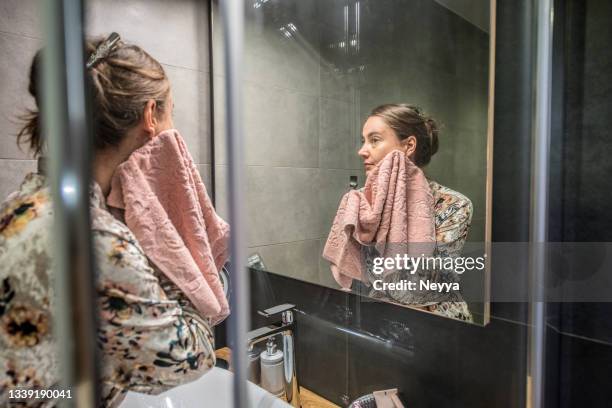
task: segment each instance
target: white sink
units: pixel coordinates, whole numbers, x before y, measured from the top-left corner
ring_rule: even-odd
[[[215,367],[195,381],[176,387],[158,395],[147,395],[129,391],[119,408],[228,408],[233,408],[233,375],[230,371]],[[262,388],[252,383],[247,382],[247,391],[251,408],[292,408],[289,404],[275,397]]]

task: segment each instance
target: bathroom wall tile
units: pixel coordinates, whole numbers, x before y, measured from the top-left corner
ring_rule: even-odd
[[[296,241],[270,245],[249,247],[248,254],[259,253],[262,258],[268,272],[269,272],[317,284],[319,280],[319,265],[318,261],[319,253],[319,239],[311,239],[313,240]]]
[[[407,99],[402,99],[402,90],[398,85],[394,78],[385,76],[376,80],[368,81],[360,85],[356,90],[356,97],[355,103],[357,107],[358,116],[364,123],[370,112],[377,106],[387,103],[396,103]],[[361,133],[361,128],[358,132]]]
[[[315,393],[328,400],[340,406],[345,406],[348,393],[348,373],[346,368],[349,364],[349,355],[347,346],[349,335],[338,329],[336,325],[332,324],[326,320],[318,318],[308,314],[299,314],[298,319],[298,355],[297,359],[298,377],[301,386],[310,390],[316,390]]]
[[[16,137],[21,125],[18,117],[36,106],[28,91],[29,79],[29,70],[33,56],[42,45],[40,40],[12,34],[0,33],[0,53],[2,57],[0,61],[0,88],[2,92],[0,96],[0,127],[2,131],[0,135],[0,158],[26,159],[30,157],[25,146],[22,152],[16,144]]]
[[[323,168],[338,169],[362,169],[362,164],[357,152],[360,147],[360,141],[358,135],[361,129],[355,129],[354,122],[354,112],[352,104],[346,102],[325,98],[320,98],[319,147],[319,167]]]
[[[319,217],[318,170],[286,167],[247,166],[247,184],[246,203],[249,229],[248,246],[258,246],[313,239],[319,238],[319,227],[316,221]],[[218,213],[223,217],[227,217],[227,168],[223,165],[217,165],[215,174],[217,205]]]
[[[560,316],[560,323],[555,327],[560,331],[564,333],[580,336],[599,341],[608,343],[612,346],[612,324],[610,317],[612,314],[612,303],[596,302],[574,302],[572,303],[561,303],[559,312]]]
[[[212,35],[212,67],[214,75],[223,75],[225,71],[224,70],[224,37],[222,19],[220,14],[219,5],[217,2],[212,2],[212,16],[213,20]]]
[[[349,73],[340,68],[334,66],[333,62],[323,59],[321,60],[320,77],[320,95],[323,97],[351,103],[353,103],[355,99],[355,89],[359,83],[357,74]]]
[[[344,194],[349,190],[350,176],[357,176],[358,186],[363,186],[365,182],[365,173],[361,170],[347,170],[325,169],[320,169],[319,186],[318,185],[319,197],[319,206],[320,210],[319,219],[319,236],[323,238],[327,238],[341,199]]]
[[[319,113],[318,98],[288,90],[247,82],[244,89],[245,147],[247,164],[254,165],[300,167],[318,167],[318,153]]]
[[[319,218],[320,211],[318,205],[318,171],[314,169],[284,168],[274,168],[251,166],[249,170],[247,199],[249,223],[249,245],[260,245],[318,238],[319,236],[317,223],[313,221]]]
[[[215,189],[215,208],[217,212],[220,216],[226,220],[230,219],[229,218],[227,174],[228,169],[226,165],[222,165],[216,164],[215,167],[214,175],[211,175],[212,182],[214,183]]]
[[[480,217],[478,218],[473,218],[472,221],[468,237],[468,240],[472,242],[484,242],[485,236],[485,227],[486,223],[484,217]],[[484,209],[482,211],[484,214]]]
[[[261,25],[255,22],[247,20],[245,27],[245,79],[267,86],[275,86],[299,91],[312,96],[317,96],[319,92],[319,55],[317,49],[317,44],[313,44],[301,35],[301,30],[312,28],[309,27],[298,27],[298,31],[290,38],[286,38],[279,29],[282,23]]]
[[[211,162],[210,121],[210,91],[208,74],[193,70],[166,65],[164,67],[170,79],[174,101],[174,125],[180,131],[186,142],[188,148],[196,163],[207,164]]]
[[[302,93],[275,87],[269,87],[248,81],[244,81],[244,132],[246,161],[248,165],[256,165],[317,168],[318,164],[319,150],[318,144],[319,126],[319,105],[318,98],[309,96]],[[225,113],[224,77],[215,75],[214,82],[215,116],[215,161],[220,164],[227,164]]]
[[[225,91],[224,76],[215,74],[213,78],[213,85],[211,89],[214,99],[213,106],[214,110],[213,113],[214,131],[213,135],[214,139],[214,160],[216,164],[227,164],[227,148],[226,123]]]
[[[516,323],[527,324],[528,320],[528,304],[524,302],[490,302],[490,314],[492,319],[502,319],[514,322]]]
[[[319,73],[318,33],[316,24],[309,21],[299,21],[303,18],[299,14],[290,12],[268,18],[259,10],[247,13],[244,29],[244,78],[249,81],[263,85],[298,91],[313,96],[318,95],[320,82]],[[213,61],[213,67],[215,74],[223,74],[223,34],[222,23],[216,10],[213,14],[215,18],[213,40],[214,44]],[[286,27],[289,23],[293,24],[298,31],[292,31],[292,37],[286,37],[280,29]]]
[[[454,87],[459,97],[459,102],[453,106],[453,120],[457,122],[461,129],[475,133],[486,134],[488,120],[487,116],[488,98],[488,83],[486,77],[482,80],[475,83],[466,83],[459,79],[454,79]],[[486,137],[478,140],[485,141]]]
[[[198,164],[197,167],[201,177],[206,187],[208,193],[212,200],[212,182],[211,165],[209,164]]]
[[[17,34],[35,38],[42,38],[43,23],[42,18],[45,4],[39,0],[3,0],[0,4],[0,32]]]
[[[466,81],[480,81],[480,78],[488,78],[489,50],[489,45],[490,35],[476,27],[458,20],[453,25],[451,33],[450,54],[453,61],[460,62],[455,65],[455,74],[457,78],[461,78]]]
[[[207,3],[189,0],[180,0],[169,2],[161,0],[132,0],[128,2],[117,0],[92,0],[86,9],[87,32],[91,35],[106,35],[115,30],[127,41],[141,46],[154,57],[165,64],[209,72],[208,49],[208,28]]]
[[[561,371],[557,388],[559,395],[560,407],[565,408],[580,406],[593,407],[606,406],[612,398],[612,389],[609,385],[609,378],[608,374],[612,368],[612,346],[574,337],[562,335],[560,338],[559,355]]]
[[[26,174],[37,170],[37,165],[35,160],[20,160],[0,159],[0,203],[11,193],[19,189]]]
[[[406,404],[418,406],[522,406],[522,398],[516,387],[524,381],[524,363],[523,358],[526,327],[498,320],[483,328],[384,303],[356,301],[361,305],[355,316],[356,324],[362,332],[369,333],[370,337],[350,337],[349,346],[350,376],[349,380],[350,396],[354,398],[377,389],[398,387]],[[387,344],[379,344],[379,339],[387,339]],[[444,384],[444,387],[431,387],[431,384]],[[499,353],[500,347],[505,353]]]
[[[295,304],[299,311],[299,315],[306,314],[343,327],[347,326],[352,315],[349,305],[349,295],[345,292],[271,273],[251,269],[251,292],[257,295],[251,297],[254,310],[259,310],[283,303]],[[252,321],[254,325],[266,321],[260,318]]]

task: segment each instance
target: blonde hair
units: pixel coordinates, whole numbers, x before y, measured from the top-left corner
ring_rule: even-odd
[[[92,93],[93,145],[96,150],[118,145],[128,130],[138,124],[141,119],[146,103],[150,100],[155,100],[158,114],[162,114],[167,109],[166,104],[170,89],[169,80],[161,64],[140,47],[119,41],[105,57],[98,60],[92,67],[87,69]],[[44,149],[44,142],[40,130],[40,115],[38,110],[32,110],[22,116],[24,124],[17,136],[18,144],[28,144],[31,151],[38,157]],[[40,107],[38,83],[38,75],[42,61],[42,50],[39,49],[31,64],[29,92],[35,98],[37,107]],[[103,37],[86,42],[87,53],[91,54],[105,41]]]

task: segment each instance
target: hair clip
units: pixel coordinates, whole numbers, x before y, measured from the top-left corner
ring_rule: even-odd
[[[98,62],[103,59],[106,58],[115,47],[121,38],[116,32],[112,32],[107,39],[102,42],[90,56],[87,62],[86,67],[89,69]]]

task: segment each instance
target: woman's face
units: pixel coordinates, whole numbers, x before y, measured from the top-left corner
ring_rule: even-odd
[[[415,138],[411,137],[403,141],[400,140],[393,129],[388,126],[383,119],[377,116],[370,116],[364,124],[362,132],[362,145],[358,152],[364,163],[366,174],[368,174],[375,166],[379,162],[389,153],[394,150],[400,150],[409,155],[409,147]]]

